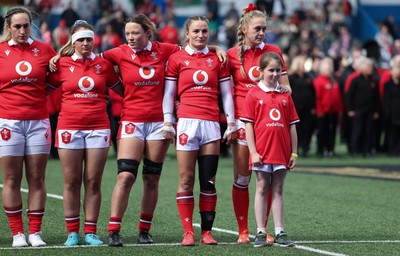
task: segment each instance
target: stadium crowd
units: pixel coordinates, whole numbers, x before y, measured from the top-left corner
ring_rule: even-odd
[[[57,52],[73,63],[82,63],[81,69],[86,71],[87,61],[101,61],[93,70],[93,76],[101,74],[101,62],[106,60],[118,67],[123,84],[134,70],[140,74],[139,81],[126,83],[139,84],[150,72],[156,72],[159,84],[165,85],[164,97],[153,90],[146,93],[146,100],[140,101],[137,91],[125,88],[124,94],[107,90],[107,109],[110,126],[108,131],[108,120],[101,120],[101,127],[108,136],[89,151],[84,146],[78,147],[86,152],[98,152],[102,149],[103,162],[108,151],[108,140],[111,135],[118,158],[118,181],[112,198],[115,202],[109,226],[109,245],[122,246],[119,233],[123,215],[128,203],[126,196],[136,179],[138,167],[143,154],[143,180],[149,187],[144,193],[144,198],[157,188],[168,144],[166,140],[175,136],[172,116],[178,104],[182,121],[177,131],[190,132],[194,121],[202,129],[202,140],[189,142],[179,135],[178,155],[181,186],[177,194],[178,208],[185,231],[183,245],[195,245],[192,226],[187,223],[193,214],[194,201],[193,190],[195,162],[199,161],[201,195],[199,201],[202,219],[202,244],[217,244],[211,234],[217,199],[214,183],[217,170],[220,144],[218,123],[228,123],[226,134],[229,142],[243,139],[237,119],[241,117],[238,91],[234,91],[231,99],[230,80],[232,76],[236,87],[247,87],[247,76],[240,76],[249,65],[266,52],[274,52],[260,69],[267,80],[271,64],[280,74],[268,83],[269,91],[277,92],[289,103],[293,97],[294,109],[291,122],[301,121],[290,134],[297,134],[298,142],[291,142],[291,167],[273,166],[273,173],[294,167],[297,157],[310,155],[314,136],[316,140],[316,155],[323,157],[336,156],[336,138],[347,145],[348,153],[355,157],[372,157],[377,151],[393,156],[400,156],[400,40],[391,16],[378,24],[379,32],[370,41],[361,42],[351,34],[352,22],[352,7],[348,0],[328,0],[321,4],[317,1],[311,6],[302,4],[290,15],[285,14],[285,1],[255,1],[240,13],[233,3],[224,18],[219,16],[219,1],[206,0],[206,17],[192,17],[183,31],[177,27],[173,1],[134,1],[134,18],[130,19],[122,7],[111,0],[97,0],[98,6],[88,6],[84,11],[70,3],[61,14],[57,27],[50,27],[53,0],[31,1],[27,7],[39,16],[32,18],[26,9],[12,9],[2,20],[10,31],[3,31],[7,38],[1,42],[7,56],[11,53],[7,47],[37,44],[48,52],[45,63]],[[9,145],[1,144],[3,174],[5,181],[5,191],[16,199],[5,201],[5,208],[14,236],[13,246],[27,246],[21,223],[22,203],[17,185],[6,180],[21,180],[25,154],[42,158],[51,141],[47,137],[42,148],[29,146],[30,152]],[[189,59],[205,70],[216,63],[219,69],[218,77],[214,74],[212,96],[202,95],[211,111],[204,114],[191,104],[205,91],[200,85],[198,94],[186,96],[179,87],[186,80],[180,75],[189,69],[174,62],[164,71],[169,53],[180,53],[173,56],[185,55],[187,67]],[[75,144],[60,149],[59,143],[72,139],[64,136],[68,132],[56,130],[61,107],[62,90],[47,95],[47,111],[50,116],[50,124],[40,124],[42,130],[51,126],[58,150],[51,150],[51,157],[65,159],[74,148]],[[149,231],[158,195],[152,195],[152,207],[145,207],[149,200],[144,200],[139,225],[139,243],[154,243]],[[41,219],[44,214],[44,198],[40,204],[29,210],[30,230],[29,242],[34,246],[46,245],[40,238]],[[244,197],[248,197],[248,149],[255,148],[253,137],[247,149],[247,143],[242,144],[245,154],[237,148],[233,158],[244,158],[244,172],[235,173],[234,187],[239,185]],[[71,237],[71,233],[79,233],[79,203],[69,212],[65,214],[69,235],[65,245],[79,245],[79,234]],[[97,212],[85,222],[85,235],[93,235],[84,244],[103,244],[96,235]],[[268,235],[263,225],[268,219],[271,202],[261,207],[257,232],[261,232],[262,247]],[[141,104],[150,109],[148,102],[156,100],[151,93],[157,93],[158,109],[142,118],[139,111],[126,111],[126,107],[137,107]],[[45,117],[43,76],[36,84],[40,89],[42,112],[27,121],[39,126],[37,119]],[[275,230],[275,240],[284,245],[293,245],[283,230],[283,220]],[[41,42],[16,36],[20,31],[30,28],[29,21]],[[276,194],[282,193],[284,176],[273,192],[272,210],[284,214],[276,207]],[[159,68],[145,70],[141,62],[137,66],[133,59],[144,63],[163,59]],[[228,66],[219,65],[218,60],[221,56],[218,45],[229,53]],[[66,67],[62,58],[57,65],[65,70],[68,78],[74,81],[72,64]],[[108,63],[109,77],[106,86],[112,89],[117,77]],[[224,107],[226,115],[218,115],[216,98],[220,89],[221,95],[219,105]],[[2,113],[0,121],[12,126],[10,113]],[[249,243],[247,221],[242,231],[246,236],[237,243]],[[142,122],[144,139],[138,140],[137,122]],[[194,33],[209,34],[199,46]],[[262,176],[257,173],[258,181],[269,182],[274,176]],[[268,189],[269,184],[264,184],[262,201],[269,196]],[[181,51],[177,45],[185,37],[189,39]],[[79,86],[83,91],[90,81],[79,80]],[[246,120],[246,137],[249,122],[254,122],[249,111]],[[150,144],[162,151],[156,158]],[[251,37],[253,28],[254,35],[265,34],[264,40]],[[64,178],[68,177],[70,167],[64,164]],[[18,163],[18,172],[14,177],[12,163]],[[271,163],[260,162],[259,172]],[[9,140],[9,135],[2,133],[3,142]],[[243,100],[249,91],[242,88]],[[76,186],[69,185],[72,192],[77,192]],[[263,30],[252,24],[259,21]],[[83,182],[70,177],[71,183]],[[120,144],[116,146],[118,128]],[[175,102],[176,89],[180,102]],[[83,120],[89,112],[82,111]],[[61,124],[66,123],[61,112]],[[266,13],[269,20],[264,27]],[[99,187],[96,181],[92,184],[94,188]],[[23,115],[18,121],[26,122]],[[40,72],[46,74],[45,65]],[[43,172],[45,165],[37,167]],[[104,110],[101,101],[98,108]],[[34,173],[33,167],[26,172]],[[85,127],[78,126],[86,133]]]

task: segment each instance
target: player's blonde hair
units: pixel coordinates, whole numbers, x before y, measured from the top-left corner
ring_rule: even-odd
[[[184,29],[185,33],[189,32],[189,29],[191,25],[194,21],[204,21],[206,22],[208,27],[209,27],[209,20],[204,16],[191,16],[189,17],[188,17],[184,24]],[[185,36],[182,40],[182,42],[181,42],[183,49],[189,43],[189,39]]]
[[[73,46],[72,42],[72,38],[73,37],[69,38],[68,42],[60,48],[59,53],[60,56],[72,56],[75,52],[74,46]],[[71,35],[72,35],[77,31],[82,28],[84,28],[90,30],[94,32],[94,27],[85,21],[83,20],[77,20],[74,24],[71,29]]]
[[[254,18],[262,17],[266,20],[268,19],[268,15],[266,13],[259,10],[248,10],[249,6],[247,7],[242,9],[237,34],[237,41],[236,45],[238,46],[238,57],[240,65],[240,72],[242,76],[246,78],[246,76],[243,65],[244,59],[244,52],[243,47],[245,43],[245,36],[243,32],[244,28],[249,26],[250,21]]]

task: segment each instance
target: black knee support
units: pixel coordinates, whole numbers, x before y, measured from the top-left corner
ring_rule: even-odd
[[[156,175],[160,176],[162,169],[163,163],[157,163],[150,160],[146,158],[144,158],[143,161],[143,169],[142,174]]]
[[[137,160],[127,159],[119,159],[118,161],[117,159],[118,170],[118,174],[122,172],[129,172],[133,174],[136,178],[137,175],[139,163]]]
[[[200,189],[208,191],[213,191],[215,190],[215,186],[214,182],[210,182],[216,174],[217,172],[219,157],[218,155],[205,155],[198,157],[199,176],[200,188]]]

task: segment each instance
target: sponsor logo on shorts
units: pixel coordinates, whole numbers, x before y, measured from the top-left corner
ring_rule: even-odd
[[[11,131],[7,128],[3,128],[0,132],[2,140],[7,141],[11,138]]]
[[[125,129],[125,133],[128,134],[133,134],[135,130],[136,126],[132,123],[128,123],[127,125],[126,123]]]
[[[107,142],[108,140],[108,136],[104,136],[104,141]]]
[[[245,140],[246,138],[245,129],[243,128],[239,128],[237,131],[237,138],[240,140]]]
[[[71,139],[71,134],[68,132],[66,131],[61,134],[62,140],[63,143],[66,144],[70,143]]]
[[[184,133],[183,133],[179,135],[179,144],[183,146],[187,144],[188,140],[188,135]]]

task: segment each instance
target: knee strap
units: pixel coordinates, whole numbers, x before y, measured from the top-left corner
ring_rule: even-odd
[[[157,163],[150,160],[146,158],[144,158],[143,161],[143,169],[142,174],[156,175],[160,176],[161,174],[163,163]]]
[[[137,175],[139,163],[137,160],[127,159],[119,159],[118,161],[117,159],[118,170],[118,174],[122,172],[129,172],[133,174],[136,178]]]
[[[218,166],[219,156],[217,155],[205,155],[198,157],[199,175],[200,189],[209,191],[213,191],[215,190],[215,186],[214,182],[210,182],[216,175]]]

